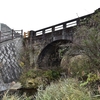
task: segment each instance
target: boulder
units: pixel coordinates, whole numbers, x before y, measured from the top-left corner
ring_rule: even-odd
[[[89,71],[89,64],[88,66],[89,62],[89,58],[85,55],[82,54],[78,55],[72,57],[67,55],[64,55],[63,59],[62,57],[61,66],[62,68],[66,69],[67,72],[68,70],[68,74],[71,75],[79,75],[83,76],[85,73],[85,72]]]

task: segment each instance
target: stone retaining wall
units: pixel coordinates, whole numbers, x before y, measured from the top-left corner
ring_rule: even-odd
[[[21,69],[19,65],[18,64],[18,60],[17,62],[19,54],[19,53],[22,47],[22,39],[20,38],[15,38],[17,39],[7,41],[2,43],[0,43],[0,71],[2,78],[2,80],[6,83],[8,83],[14,81],[18,79],[21,73]]]

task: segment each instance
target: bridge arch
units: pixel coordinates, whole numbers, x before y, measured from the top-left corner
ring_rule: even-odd
[[[63,51],[61,52],[63,56],[64,52],[68,50],[70,42],[71,44],[72,42],[72,41],[64,39],[59,39],[61,40],[57,40],[50,43],[44,47],[41,51],[41,52],[38,57],[37,62],[39,68],[51,68],[60,66],[60,62],[62,57],[61,58],[60,51]]]

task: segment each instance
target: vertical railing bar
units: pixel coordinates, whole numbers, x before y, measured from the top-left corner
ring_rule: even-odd
[[[52,42],[54,38],[55,27],[52,27],[52,36],[51,34],[52,38]]]
[[[42,37],[44,41],[45,39],[45,30],[42,31]]]
[[[1,41],[1,30],[0,32],[0,43]]]
[[[23,30],[21,30],[21,39],[23,35]]]
[[[63,23],[63,29],[62,34],[62,38],[65,39],[66,34],[65,29],[66,31],[66,23]]]
[[[12,31],[12,39],[14,38],[13,35],[14,35],[13,32],[13,28]]]

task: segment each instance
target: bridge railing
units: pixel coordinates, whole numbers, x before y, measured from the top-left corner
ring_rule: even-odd
[[[14,39],[20,37],[22,37],[23,33],[23,30],[12,30],[8,31],[2,32],[0,30],[0,43],[6,41]]]
[[[65,22],[54,25],[46,28],[35,31],[34,30],[34,34],[35,40],[37,37],[37,40],[39,36],[40,37],[44,35],[44,36],[48,34],[49,33],[50,33],[54,34],[56,31],[68,29],[68,28],[78,26],[82,21],[87,20],[85,19],[89,17],[93,14],[89,14],[78,18],[73,19]],[[52,36],[54,36],[53,34]]]

